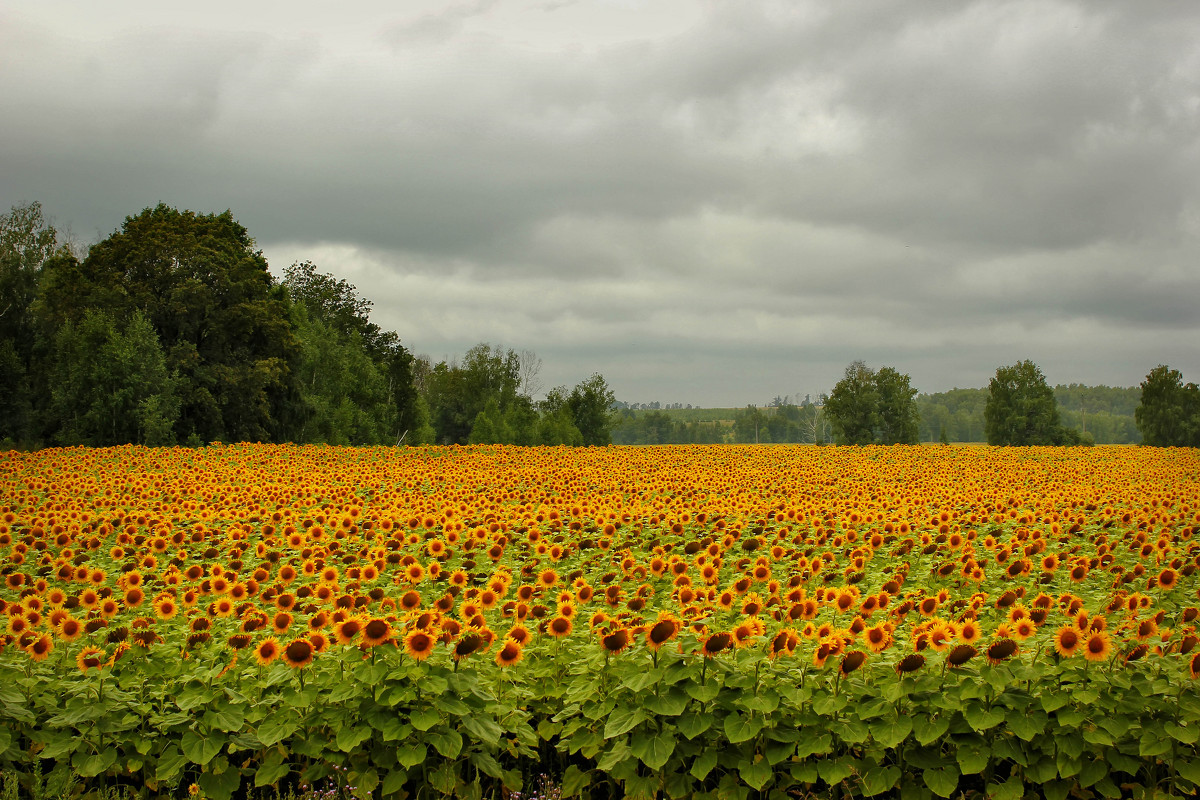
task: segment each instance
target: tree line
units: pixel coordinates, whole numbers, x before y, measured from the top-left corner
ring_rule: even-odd
[[[205,215],[161,205],[144,210],[84,253],[68,245],[33,202],[0,215],[0,383],[0,444],[20,445],[200,444],[213,441],[283,441],[356,445],[401,443],[563,445],[749,442],[766,443],[914,444],[922,440],[985,440],[990,444],[1086,444],[1102,442],[1200,446],[1200,390],[1164,364],[1152,370],[1139,389],[1047,385],[1038,366],[1029,361],[999,368],[987,389],[958,389],[936,395],[918,395],[906,373],[853,361],[830,395],[796,404],[778,398],[767,411],[751,405],[730,420],[684,419],[665,411],[620,409],[603,376],[595,373],[573,387],[557,386],[540,397],[538,356],[481,342],[458,359],[438,362],[415,354],[370,319],[372,304],[351,285],[306,261],[292,264],[277,281],[250,235],[228,212]]]
[[[536,404],[528,391],[541,360],[481,343],[457,362],[430,364],[369,318],[373,304],[346,281],[321,272],[310,262],[292,264],[277,281],[245,228],[228,212],[205,215],[161,205],[126,218],[121,228],[83,253],[65,243],[35,202],[0,215],[0,383],[0,443],[30,447],[47,445],[200,444],[215,441],[265,441],[357,445],[421,443],[607,444],[610,438],[612,394],[601,375],[593,375],[572,389],[559,386]]]
[[[625,444],[742,443],[807,443],[870,444],[936,442],[987,442],[991,444],[1134,444],[1198,446],[1200,392],[1194,384],[1184,384],[1180,373],[1165,366],[1155,367],[1140,387],[1061,385],[1050,388],[1037,365],[1028,361],[1000,368],[987,388],[955,389],[937,394],[917,394],[911,387],[909,377],[888,366],[875,370],[860,361],[852,362],[832,393],[794,404],[777,396],[767,407],[748,406],[741,411],[715,409],[657,410],[620,409],[613,442]]]

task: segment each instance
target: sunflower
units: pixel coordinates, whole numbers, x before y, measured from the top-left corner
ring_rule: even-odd
[[[334,636],[338,644],[345,645],[354,644],[358,638],[362,631],[362,622],[356,617],[348,617],[335,625],[334,630]]]
[[[854,650],[846,654],[842,659],[840,666],[840,670],[843,676],[847,676],[852,672],[859,668],[867,659],[867,654],[860,650]]]
[[[261,665],[267,665],[276,659],[279,655],[280,650],[278,641],[272,636],[263,640],[255,649],[255,660]]]
[[[53,642],[50,636],[45,634],[38,638],[34,639],[24,648],[32,661],[41,661],[47,658],[54,648]]]
[[[1145,656],[1149,650],[1149,646],[1145,643],[1141,643],[1129,650],[1125,655],[1124,660],[1127,664],[1138,660]]]
[[[93,669],[99,670],[105,668],[105,655],[103,650],[92,646],[88,646],[83,648],[77,656],[76,663],[80,671],[85,673]]]
[[[57,624],[57,634],[59,639],[66,642],[72,642],[80,638],[83,633],[83,624],[78,620],[70,616],[66,616]]]
[[[822,641],[814,651],[813,658],[813,665],[818,668],[823,668],[827,660],[833,653],[833,648],[830,642]]]
[[[1136,629],[1136,637],[1140,640],[1145,640],[1150,638],[1159,632],[1159,627],[1156,621],[1152,618],[1140,621]]]
[[[452,656],[455,661],[461,661],[485,646],[484,639],[478,634],[473,632],[469,632],[458,640],[452,651]]]
[[[240,650],[250,645],[252,641],[252,636],[248,633],[238,633],[230,636],[227,641],[230,648],[236,650]]]
[[[623,651],[629,646],[631,637],[628,629],[624,627],[619,627],[614,630],[606,634],[601,636],[600,640],[602,647],[606,653],[617,654]]]
[[[1189,662],[1189,672],[1192,679],[1200,678],[1200,653],[1197,653]]]
[[[274,616],[272,620],[272,627],[274,632],[278,634],[283,633],[292,625],[293,619],[292,615],[285,611],[279,611]]]
[[[892,642],[892,636],[885,624],[881,624],[865,629],[864,634],[864,639],[868,647],[872,652],[877,654],[888,648]]]
[[[298,638],[289,643],[282,651],[283,660],[292,668],[301,668],[311,663],[313,659],[315,649],[311,641],[305,638]]]
[[[989,661],[993,666],[1001,663],[1006,660],[1017,652],[1018,648],[1017,642],[1010,638],[1000,638],[988,647],[986,653]]]
[[[953,647],[947,657],[947,663],[952,667],[957,667],[962,665],[978,654],[978,650],[974,646],[967,644],[960,644]]]
[[[949,649],[953,641],[956,637],[953,629],[945,623],[938,621],[928,631],[928,636],[927,641],[929,646],[937,652],[943,652]]]
[[[763,598],[756,592],[749,592],[745,597],[742,608],[742,614],[745,616],[756,616],[762,611],[763,605]]]
[[[155,600],[153,604],[154,610],[159,619],[170,619],[174,618],[178,611],[178,606],[174,598],[166,595]]]
[[[511,666],[519,662],[523,656],[523,648],[517,643],[511,640],[506,640],[502,648],[497,651],[495,658],[496,664],[502,668]]]
[[[404,645],[406,653],[415,660],[421,661],[431,656],[436,639],[420,628],[409,632],[404,638]]]
[[[1169,567],[1163,569],[1156,578],[1157,585],[1163,589],[1169,591],[1177,586],[1178,578],[1177,572]]]
[[[773,638],[769,647],[769,657],[773,659],[783,656],[789,656],[793,655],[800,640],[799,635],[792,629],[788,628],[784,628],[777,634]]]
[[[1036,627],[1030,619],[1022,619],[1013,626],[1013,638],[1019,641],[1024,641],[1032,637],[1036,631]]]
[[[560,615],[552,618],[546,626],[546,632],[555,637],[562,637],[569,636],[573,628],[572,618]]]
[[[390,625],[387,620],[379,618],[372,618],[362,627],[362,642],[365,647],[373,647],[385,643],[392,635],[392,630]]]
[[[704,657],[712,657],[725,650],[729,649],[734,646],[734,640],[732,635],[727,632],[717,632],[703,639],[701,646],[701,652]]]
[[[1082,646],[1083,654],[1088,661],[1101,661],[1109,657],[1112,651],[1112,644],[1111,639],[1107,633],[1102,631],[1096,631],[1088,635]]]
[[[1054,639],[1054,650],[1062,657],[1069,657],[1075,654],[1080,644],[1080,634],[1077,628],[1072,625],[1064,625],[1057,630]]]
[[[678,634],[680,627],[678,620],[669,615],[663,615],[646,631],[646,646],[653,651],[658,650],[664,644],[672,639]]]
[[[959,641],[965,644],[972,644],[981,638],[982,632],[979,625],[974,620],[966,620],[959,628],[958,635]]]
[[[925,656],[919,653],[912,653],[907,655],[898,662],[896,666],[897,673],[901,674],[913,672],[923,667],[926,661]]]

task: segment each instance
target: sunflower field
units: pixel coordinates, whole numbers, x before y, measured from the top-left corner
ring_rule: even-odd
[[[216,444],[200,449],[65,449],[0,455],[0,774],[81,781],[86,788],[130,787],[139,796],[233,798],[332,781],[354,796],[512,798],[550,774],[566,798],[993,797],[1193,797],[1200,789],[1199,619],[1200,456],[1196,450],[1144,448],[771,447],[549,448],[346,448]]]

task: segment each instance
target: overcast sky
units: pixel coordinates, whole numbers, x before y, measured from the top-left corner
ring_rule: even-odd
[[[545,386],[574,383],[600,371],[621,400],[737,406],[829,390],[852,359],[897,367],[923,392],[985,385],[998,367],[1029,357],[1053,383],[1136,385],[1161,362],[1200,382],[1200,2],[997,2],[592,0],[439,0],[337,3],[2,0],[0,15],[0,205],[34,202],[85,246],[111,234],[127,216],[160,202],[201,212],[232,210],[266,254],[276,275],[297,259],[346,279],[375,303],[374,321],[399,333],[408,349],[440,361],[483,341],[540,354]]]

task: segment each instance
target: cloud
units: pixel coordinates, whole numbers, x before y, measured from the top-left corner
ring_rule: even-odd
[[[304,258],[355,283],[376,305],[376,315],[417,351],[452,357],[481,339],[536,350],[571,383],[597,368],[637,398],[741,404],[802,388],[828,389],[851,358],[896,365],[925,390],[980,384],[999,364],[1040,355],[1050,380],[1132,383],[1165,359],[1194,377],[1200,363],[1200,322],[1190,298],[1200,295],[1200,85],[1200,8],[1168,2],[855,3],[775,2],[550,3],[479,0],[459,3],[367,4],[351,15],[329,6],[216,5],[212,14],[131,1],[66,16],[52,4],[11,3],[0,22],[0,69],[19,78],[0,88],[0,112],[6,119],[0,186],[12,202],[35,199],[77,231],[105,236],[128,214],[159,202],[211,212],[231,208],[279,269]]]

